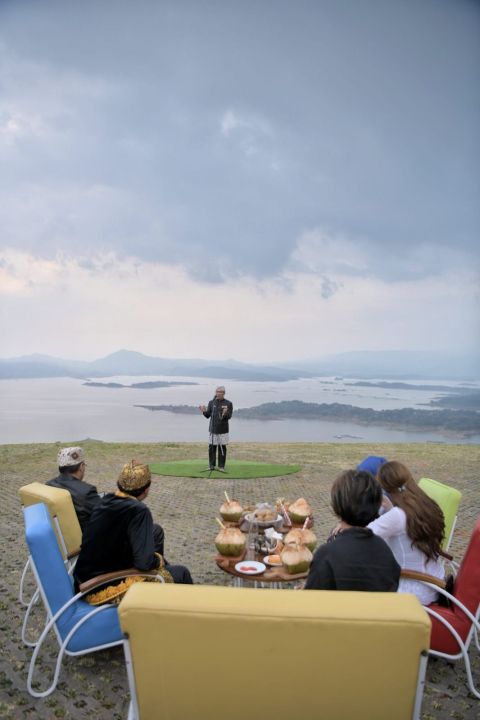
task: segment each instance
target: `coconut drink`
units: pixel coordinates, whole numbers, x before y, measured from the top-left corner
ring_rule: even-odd
[[[246,545],[246,536],[239,528],[231,527],[222,527],[217,535],[215,539],[215,545],[219,553],[224,556],[233,557],[239,557],[243,552]]]
[[[297,500],[288,507],[288,513],[290,518],[293,523],[303,524],[308,517],[312,515],[312,508],[304,498],[300,498]]]
[[[308,546],[297,543],[292,543],[285,546],[280,556],[284,567],[287,572],[292,575],[299,574],[307,572],[313,559],[313,555]]]
[[[284,539],[284,544],[294,543],[292,544],[298,543],[307,546],[312,553],[317,544],[317,538],[313,531],[309,529],[305,528],[305,529],[296,528],[289,531],[286,535]]]
[[[233,499],[223,502],[220,508],[220,513],[222,518],[227,521],[232,522],[238,522],[241,518],[243,514],[244,510],[241,504]]]

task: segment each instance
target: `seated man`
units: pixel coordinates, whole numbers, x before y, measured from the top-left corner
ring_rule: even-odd
[[[317,549],[314,556],[306,583],[305,589],[343,590],[357,591],[396,591],[399,583],[400,567],[386,542],[377,542],[381,539],[365,526],[377,517],[382,500],[382,490],[380,484],[369,472],[350,470],[342,473],[334,482],[331,492],[332,507],[340,522],[335,533],[328,542]]]
[[[80,447],[69,447],[61,449],[58,453],[57,462],[60,475],[58,477],[48,481],[46,484],[50,486],[68,490],[70,492],[75,510],[83,533],[90,518],[92,512],[101,499],[97,491],[96,487],[84,481],[86,467],[84,450]]]
[[[164,574],[167,580],[178,583],[191,584],[193,580],[187,567],[171,565],[163,561],[156,543],[153,520],[150,510],[143,502],[148,495],[151,482],[151,474],[149,468],[133,460],[124,466],[117,480],[118,491],[106,494],[94,509],[89,523],[84,533],[80,554],[74,572],[76,589],[81,583],[103,574],[134,567],[143,571],[153,570],[165,564]]]

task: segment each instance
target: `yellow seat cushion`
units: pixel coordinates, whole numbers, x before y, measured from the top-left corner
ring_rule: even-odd
[[[420,655],[429,648],[430,620],[416,598],[407,594],[255,589],[174,585],[158,587],[140,584],[131,588],[119,606],[120,624],[129,638],[141,720],[164,718],[171,720],[268,718],[287,720],[297,717],[312,719],[405,720],[412,717]]]
[[[51,517],[57,516],[66,547],[68,555],[78,552],[80,548],[82,540],[82,533],[70,494],[67,490],[59,488],[51,487],[45,484],[38,482],[34,482],[20,488],[19,492],[22,505],[27,506],[39,503],[45,503],[49,510]],[[61,542],[59,540],[59,545],[63,556],[64,554]]]

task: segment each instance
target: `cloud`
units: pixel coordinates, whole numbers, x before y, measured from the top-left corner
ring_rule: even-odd
[[[65,3],[49,0],[42,3],[0,3],[0,191],[2,334],[6,354],[42,349],[55,354],[74,322],[84,354],[97,355],[126,346],[156,354],[275,360],[353,349],[470,347],[479,341],[473,313],[478,307],[479,165],[480,59],[477,39],[480,13],[474,4],[362,3],[362,9],[333,3],[279,3],[205,4],[200,11],[195,3],[117,2],[114,17],[107,3]]]
[[[467,268],[476,261],[480,218],[477,199],[480,185],[478,128],[480,83],[476,32],[480,13],[462,3],[454,6],[370,4],[345,12],[340,6],[304,3],[293,14],[287,3],[263,4],[251,24],[252,4],[213,6],[186,4],[116,3],[115,33],[107,6],[90,2],[70,4],[49,1],[42,3],[3,3],[0,10],[0,159],[3,171],[0,187],[6,206],[1,212],[4,245],[53,258],[58,249],[73,258],[101,251],[158,263],[180,263],[192,277],[217,284],[248,275],[260,280],[280,276],[296,265],[329,277],[333,271],[397,280],[443,273],[452,262]],[[409,33],[408,53],[403,39],[405,28]]]
[[[263,118],[250,116],[236,112],[232,109],[228,109],[223,113],[220,123],[221,133],[225,138],[237,141],[242,151],[247,157],[261,153],[265,153],[273,138],[272,125]],[[270,162],[270,167],[274,166],[278,172],[279,167],[278,162],[272,158]]]
[[[478,308],[478,293],[473,275],[451,273],[442,277],[389,283],[373,278],[355,277],[338,274],[328,278],[309,272],[288,272],[278,280],[232,279],[227,286],[197,281],[190,277],[181,266],[147,262],[134,258],[122,260],[111,254],[97,254],[87,264],[60,256],[48,262],[30,254],[9,252],[0,255],[0,273],[2,297],[0,329],[5,357],[40,350],[52,354],[62,354],[62,341],[70,339],[76,356],[93,358],[124,347],[166,357],[235,357],[240,360],[273,362],[324,355],[337,351],[373,349],[470,349],[476,342],[476,312]]]

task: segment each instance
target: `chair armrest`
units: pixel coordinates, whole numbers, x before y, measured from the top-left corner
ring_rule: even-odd
[[[157,568],[149,571],[144,571],[134,567],[125,569],[97,576],[78,585],[80,593],[86,594],[95,588],[104,584],[124,579],[124,578],[137,575],[154,577],[158,575]]]
[[[453,555],[443,550],[440,550],[439,555],[449,561],[453,561]]]
[[[434,576],[424,573],[416,571],[406,569],[402,569],[400,575],[401,578],[422,581],[430,583],[442,589],[446,589],[446,585],[445,581],[438,578]]]

